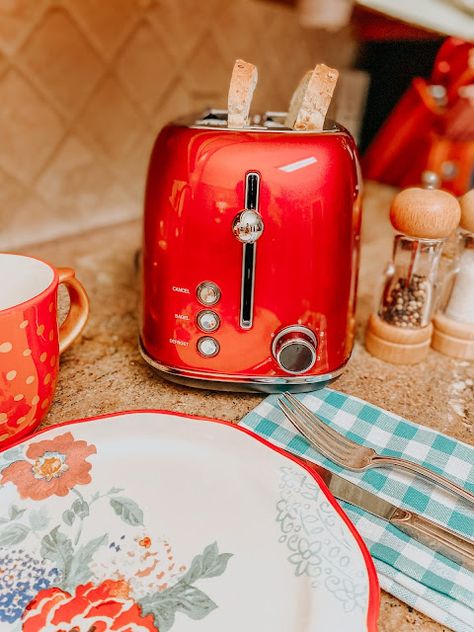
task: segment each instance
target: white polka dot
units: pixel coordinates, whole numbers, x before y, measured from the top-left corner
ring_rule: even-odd
[[[23,329],[27,327],[29,323],[29,321],[28,320],[24,320],[20,325],[20,328]]]
[[[38,404],[39,400],[39,396],[35,395],[32,399],[32,405],[34,405]]]
[[[48,353],[44,352],[40,355],[40,361],[44,363],[47,358],[47,354]]]
[[[30,384],[34,382],[35,379],[34,376],[28,376],[25,381],[27,383],[25,384]]]
[[[56,362],[56,356],[53,355],[50,360],[50,366],[53,367],[54,367],[54,366]]]
[[[8,381],[12,381],[16,377],[17,373],[15,370],[11,370],[6,374],[6,378]]]
[[[48,373],[45,378],[44,381],[44,385],[50,384],[49,383],[51,380],[51,375]]]
[[[25,422],[26,418],[27,417],[23,416],[21,417],[17,420],[17,424],[21,424]]]
[[[43,324],[37,327],[37,335],[41,336],[43,334],[45,327]]]
[[[5,413],[0,413],[0,422],[4,422],[7,421],[7,414]]]
[[[43,410],[48,407],[49,403],[49,400],[45,400],[41,405],[41,409],[43,409]]]
[[[0,353],[5,353],[10,352],[13,346],[10,342],[5,342],[1,344],[0,345]]]
[[[24,395],[22,394],[18,394],[14,396],[14,401],[19,401],[23,399],[24,397]]]
[[[32,352],[31,349],[28,348],[23,351],[23,356],[27,357],[31,355]]]

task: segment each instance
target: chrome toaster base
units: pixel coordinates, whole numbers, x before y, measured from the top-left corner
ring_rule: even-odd
[[[307,392],[322,388],[336,379],[344,370],[346,364],[329,373],[311,376],[268,377],[246,376],[239,376],[224,374],[196,372],[169,366],[160,363],[149,356],[140,339],[139,344],[139,351],[144,360],[164,378],[168,381],[182,385],[202,389],[220,391],[245,392],[276,393],[288,391],[293,392]]]

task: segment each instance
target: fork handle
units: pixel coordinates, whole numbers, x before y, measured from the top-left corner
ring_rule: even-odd
[[[373,456],[369,465],[373,467],[391,466],[400,468],[422,476],[427,479],[443,487],[452,493],[457,495],[474,504],[474,494],[463,488],[447,478],[421,465],[402,458],[385,456]]]
[[[469,540],[449,529],[439,525],[417,514],[401,509],[397,509],[389,521],[392,524],[426,546],[457,562],[474,572],[474,541]]]

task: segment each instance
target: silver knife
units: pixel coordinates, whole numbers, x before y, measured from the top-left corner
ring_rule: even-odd
[[[429,548],[462,565],[468,569],[474,572],[474,542],[443,526],[439,525],[416,513],[399,508],[374,494],[363,489],[351,482],[347,481],[338,475],[319,465],[297,456],[299,460],[321,477],[335,498],[357,507],[388,522]]]

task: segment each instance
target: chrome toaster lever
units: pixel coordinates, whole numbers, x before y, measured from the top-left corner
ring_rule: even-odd
[[[250,172],[246,174],[245,189],[245,209],[234,218],[232,228],[234,236],[243,243],[240,322],[241,328],[248,329],[252,327],[253,321],[254,288],[255,282],[256,242],[264,232],[264,224],[259,211],[260,174],[256,172]]]

